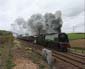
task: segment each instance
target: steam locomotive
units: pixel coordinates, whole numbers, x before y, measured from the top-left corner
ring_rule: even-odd
[[[70,49],[70,43],[69,42],[68,35],[65,33],[58,33],[60,34],[54,33],[50,33],[52,34],[41,34],[37,36],[32,36],[19,38],[33,43],[36,43],[37,44],[45,47],[51,49],[63,52],[67,52],[68,50],[69,47]],[[48,36],[51,37],[53,37],[49,39]],[[55,36],[55,37],[54,38],[54,36]]]

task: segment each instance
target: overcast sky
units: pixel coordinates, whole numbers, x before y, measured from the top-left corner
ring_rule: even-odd
[[[11,30],[11,28],[10,24],[12,24],[16,18],[21,17],[25,18],[26,20],[33,14],[39,13],[43,14],[47,12],[51,12],[54,13],[58,10],[61,10],[63,15],[62,17],[63,19],[63,24],[62,31],[68,32],[72,32],[73,30],[73,26],[75,26],[74,31],[80,32],[81,30],[83,33],[84,29],[84,22],[85,24],[84,19],[85,13],[84,4],[84,0],[0,0],[0,29]]]

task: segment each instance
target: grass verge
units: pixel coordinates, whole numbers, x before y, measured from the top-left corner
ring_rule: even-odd
[[[28,48],[30,47],[26,48],[26,50],[25,50],[28,55],[28,58],[32,60],[32,62],[38,65],[39,67],[39,69],[49,69],[47,68],[48,66],[48,64],[46,63],[42,57],[43,56],[39,54],[39,53],[32,49],[30,49]]]

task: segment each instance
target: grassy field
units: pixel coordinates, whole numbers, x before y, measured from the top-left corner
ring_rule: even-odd
[[[69,33],[68,35],[70,42],[71,48],[76,50],[78,52],[82,52],[82,50],[85,54],[85,33]]]
[[[70,40],[82,39],[85,39],[85,33],[69,33],[68,36]]]

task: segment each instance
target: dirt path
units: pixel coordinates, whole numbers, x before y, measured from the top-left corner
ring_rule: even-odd
[[[17,65],[12,69],[38,69],[37,65],[33,63],[29,60],[27,60],[23,58],[18,58],[13,62]]]
[[[17,47],[13,49],[13,62],[17,65],[12,69],[38,69],[38,68],[37,64],[31,63],[33,62],[29,59],[25,57],[23,56],[25,56],[22,48],[21,47],[20,45],[19,48],[17,48]],[[16,43],[21,43],[19,42],[15,41],[17,42]],[[19,45],[21,44],[17,44]]]

